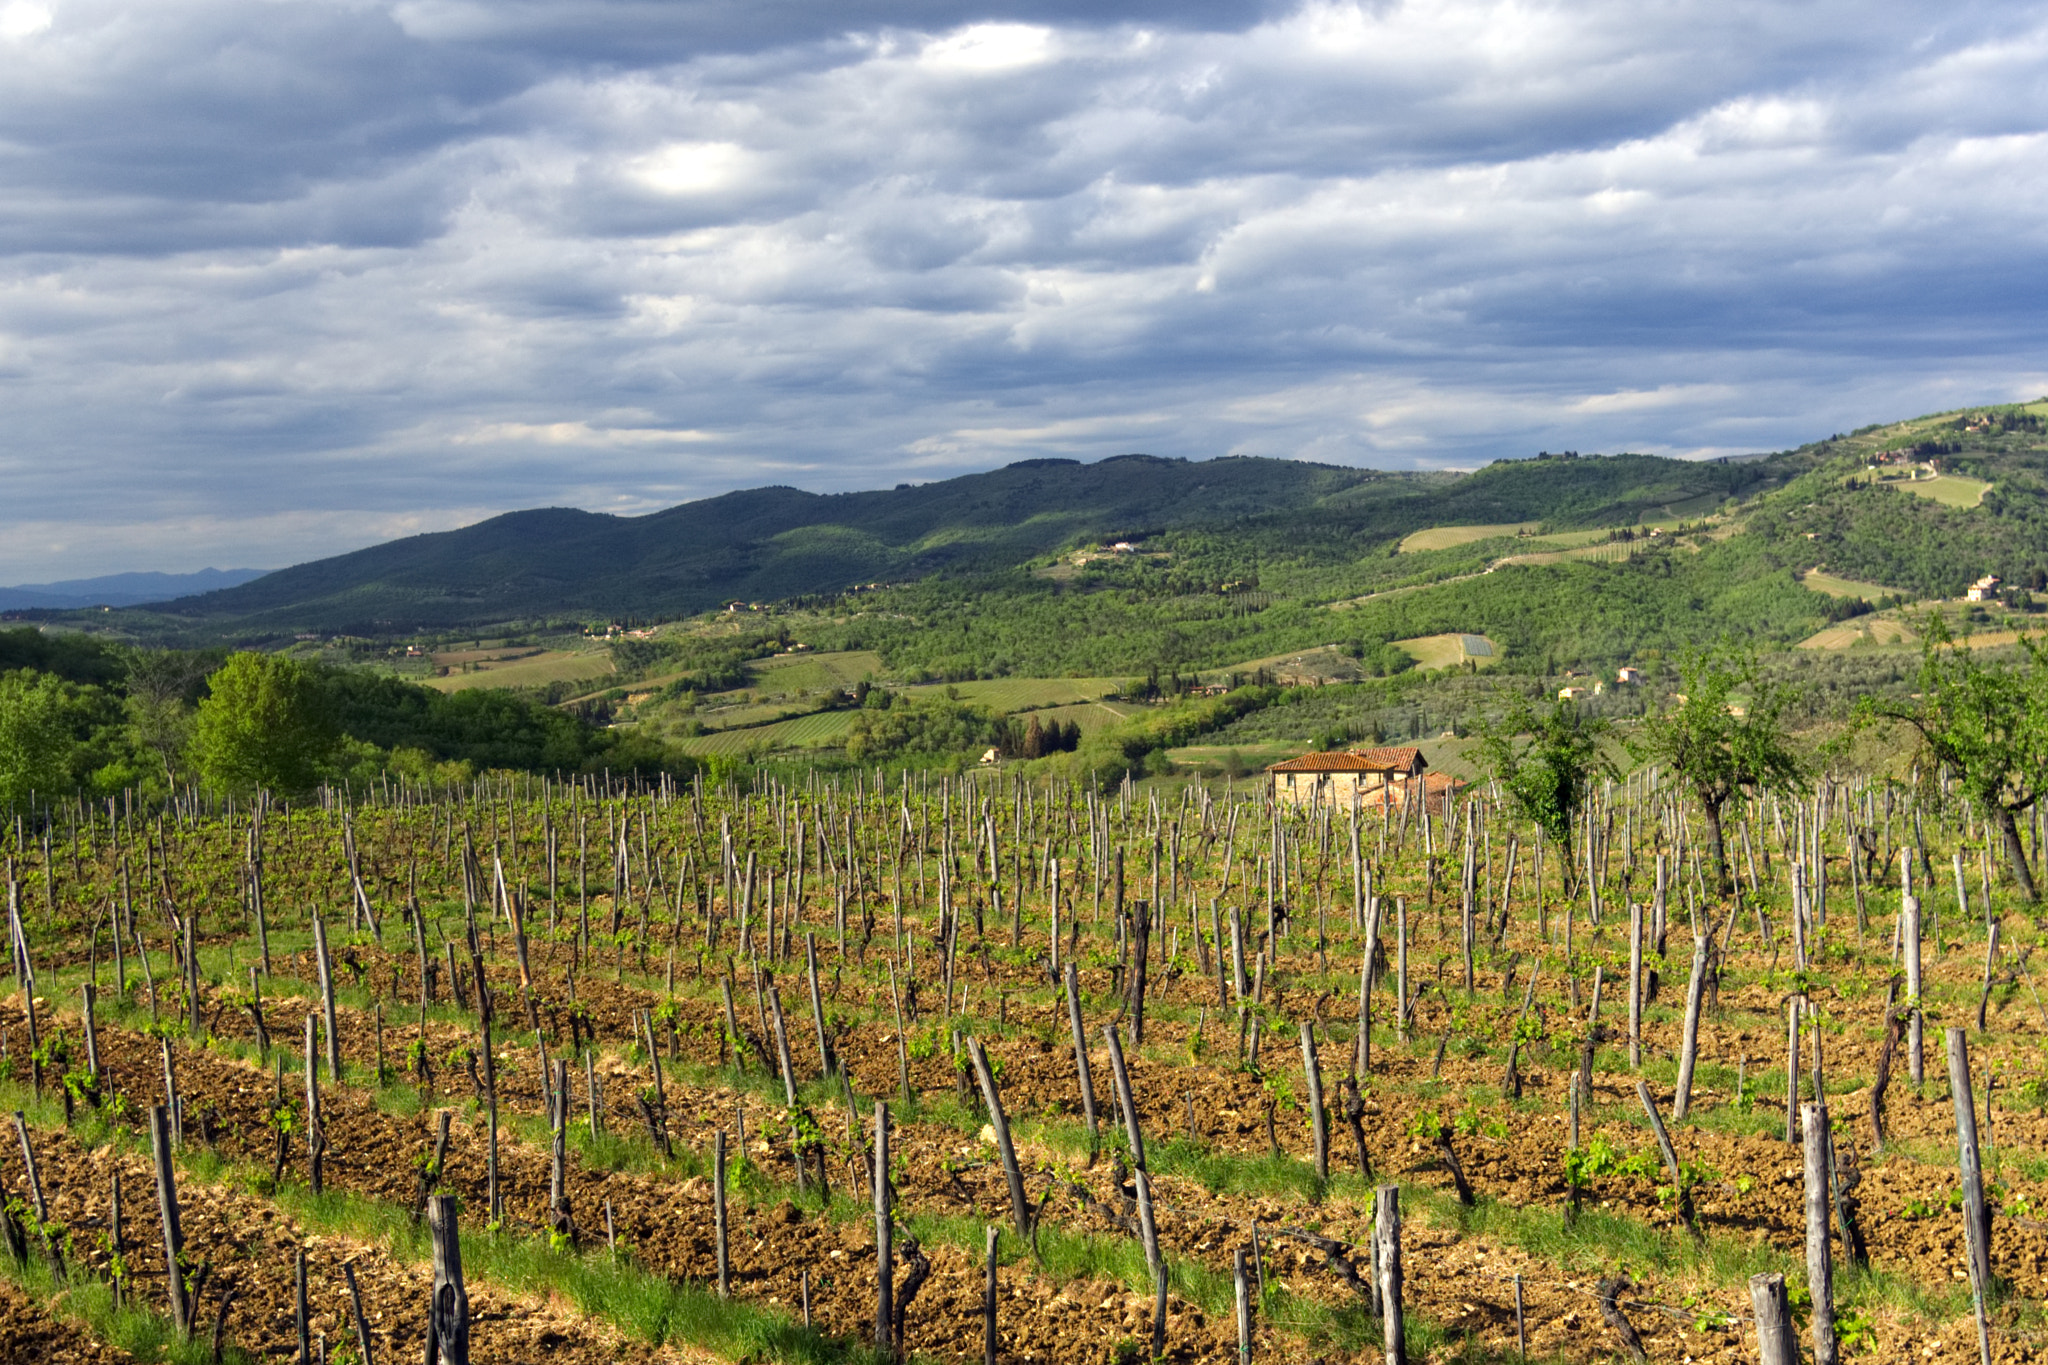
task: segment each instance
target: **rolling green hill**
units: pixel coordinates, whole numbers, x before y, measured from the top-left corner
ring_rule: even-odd
[[[126,629],[193,640],[257,640],[308,631],[380,635],[518,621],[615,615],[676,616],[710,609],[730,600],[771,601],[842,592],[852,585],[1009,568],[1030,558],[1112,537],[1141,538],[1201,528],[1250,549],[1318,544],[1347,554],[1437,523],[1533,521],[1555,528],[1633,521],[1690,500],[1712,503],[1768,483],[1778,471],[1754,465],[1708,465],[1641,456],[1501,462],[1467,476],[1346,469],[1284,460],[1232,457],[1200,462],[1131,455],[1093,463],[1034,459],[986,473],[893,490],[827,495],[780,487],[736,492],[633,519],[560,508],[510,513],[457,531],[422,535],[279,571],[241,586],[125,615]],[[1220,581],[1243,576],[1224,555],[1209,566]]]

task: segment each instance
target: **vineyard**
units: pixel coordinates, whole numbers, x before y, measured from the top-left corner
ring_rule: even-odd
[[[0,1102],[17,1113],[3,1162],[0,1338],[9,1359],[877,1361],[902,1357],[1046,1362],[1782,1360],[1794,1340],[1821,1361],[2048,1358],[2048,1126],[2035,922],[2010,851],[1951,791],[1851,779],[1734,798],[1723,815],[1735,894],[1722,896],[1697,807],[1647,767],[1596,791],[1567,846],[1514,819],[1489,786],[1387,812],[1273,805],[1262,783],[1154,788],[875,772],[751,785],[494,776],[463,787],[322,790],[305,799],[61,802],[7,828],[12,989],[0,1004]]]

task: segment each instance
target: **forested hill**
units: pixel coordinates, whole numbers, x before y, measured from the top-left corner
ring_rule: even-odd
[[[254,640],[302,631],[372,634],[580,616],[688,614],[734,599],[766,601],[840,592],[857,583],[906,581],[944,571],[989,571],[1093,539],[1205,528],[1289,544],[1314,535],[1349,548],[1386,541],[1433,524],[1532,521],[1563,528],[1625,522],[1680,504],[1744,495],[1786,476],[1773,463],[1704,464],[1637,455],[1501,462],[1469,475],[1379,472],[1264,458],[1230,457],[1198,462],[1130,454],[1087,465],[1069,460],[1029,460],[990,472],[890,490],[825,496],[777,486],[737,492],[630,519],[560,508],[511,513],[456,531],[418,536],[279,571],[242,586],[167,603],[129,622],[140,633],[176,633],[191,641]]]

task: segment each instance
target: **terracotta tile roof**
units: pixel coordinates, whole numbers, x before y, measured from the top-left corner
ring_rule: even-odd
[[[1407,771],[1428,766],[1417,748],[1376,748],[1367,750],[1311,753],[1270,765],[1267,770],[1273,772],[1361,772],[1382,773]]]

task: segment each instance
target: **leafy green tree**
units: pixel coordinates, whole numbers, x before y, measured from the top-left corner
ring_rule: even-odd
[[[1614,766],[1601,747],[1612,726],[1569,700],[1556,699],[1547,710],[1539,711],[1525,702],[1518,702],[1493,726],[1481,732],[1480,754],[1504,790],[1517,816],[1534,823],[1561,846],[1565,867],[1578,875],[1571,842],[1574,823],[1598,781],[1613,774]]]
[[[1721,818],[1727,802],[1739,792],[1766,789],[1797,790],[1803,782],[1803,765],[1787,743],[1782,717],[1792,699],[1788,688],[1764,682],[1754,656],[1725,649],[1689,655],[1678,664],[1682,690],[1676,704],[1649,718],[1634,751],[1671,768],[1699,803],[1708,826],[1715,873],[1721,894],[1733,894]]]
[[[1966,640],[1953,638],[1938,613],[1926,620],[1918,698],[1910,705],[1866,700],[1861,709],[1865,716],[1883,716],[1910,724],[1921,734],[1929,758],[1949,771],[1986,820],[1999,829],[2011,865],[2029,902],[2037,902],[2040,896],[2020,840],[2017,817],[2048,792],[2048,668],[2042,644],[2029,636],[2020,636],[2021,660],[1991,662],[1980,659]]]
[[[79,708],[72,688],[57,676],[27,668],[0,674],[0,804],[10,808],[26,804],[33,793],[51,794],[70,791],[74,785],[71,766],[77,745],[74,730]]]
[[[169,649],[136,651],[129,657],[124,704],[129,740],[137,751],[152,754],[161,763],[166,784],[174,789],[182,780],[181,769],[193,731],[193,697],[206,673],[204,663],[199,655]]]
[[[193,732],[193,756],[206,783],[224,790],[298,792],[314,786],[321,766],[337,746],[338,734],[328,697],[313,669],[284,656],[245,652],[234,655],[208,679],[209,694],[199,705]]]

